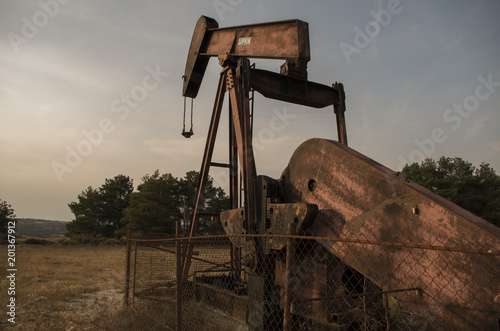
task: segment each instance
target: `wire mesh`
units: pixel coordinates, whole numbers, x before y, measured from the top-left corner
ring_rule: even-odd
[[[131,246],[130,291],[128,302],[146,312],[157,321],[172,329],[195,330],[424,330],[430,329],[498,330],[500,314],[500,252],[489,246],[452,247],[439,241],[414,243],[402,242],[395,243],[371,241],[366,238],[327,238],[300,236],[247,235],[244,247],[236,248],[231,241],[235,236],[218,236],[155,240],[128,240]],[[286,237],[289,244],[282,250],[263,251],[262,241]],[[176,271],[187,265],[189,272],[177,280]],[[176,307],[176,298],[180,298],[180,306]]]

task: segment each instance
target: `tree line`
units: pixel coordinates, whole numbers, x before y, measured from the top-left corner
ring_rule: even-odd
[[[184,178],[176,178],[167,173],[162,175],[157,171],[150,175],[144,176],[137,188],[137,192],[133,192],[132,182],[127,176],[119,175],[112,179],[106,179],[105,184],[98,189],[88,188],[78,196],[79,202],[72,202],[69,206],[76,219],[67,225],[70,236],[74,234],[100,234],[107,237],[124,235],[124,229],[174,234],[176,221],[183,219],[185,214],[190,218],[195,197],[199,173],[195,171],[187,172]],[[490,222],[500,227],[500,177],[487,163],[482,163],[477,167],[459,157],[442,157],[436,160],[428,158],[420,163],[406,164],[402,171],[407,177],[428,189]],[[204,211],[216,214],[229,208],[229,198],[222,189],[213,185],[211,178],[206,187]],[[200,231],[215,233],[222,230],[221,226],[213,223],[207,218],[201,218]]]
[[[161,174],[157,169],[152,175],[147,174],[143,177],[135,192],[132,180],[127,176],[120,174],[111,179],[105,179],[105,183],[98,188],[88,187],[78,195],[78,201],[72,202],[68,205],[75,218],[67,224],[68,236],[73,237],[83,235],[114,237],[118,238],[124,235],[126,230],[154,233],[174,234],[176,221],[182,221],[185,226],[184,217],[189,220],[194,202],[199,175],[197,171],[190,171],[182,178],[176,178],[169,173]],[[206,188],[204,212],[218,213],[229,208],[229,199],[222,188],[214,186],[213,179],[209,178]],[[221,225],[213,222],[208,217],[200,217],[200,231],[207,233],[216,233],[222,231]]]
[[[493,224],[500,227],[500,178],[489,164],[483,162],[477,167],[459,157],[452,158],[443,156],[437,160],[428,158],[420,163],[407,164],[401,171],[410,179],[439,195]]]
[[[75,218],[66,225],[70,237],[85,235],[118,238],[124,235],[126,230],[171,234],[175,233],[175,223],[180,220],[190,220],[200,172],[188,171],[183,178],[176,178],[169,173],[161,174],[156,170],[153,174],[144,176],[135,193],[133,182],[128,176],[120,174],[111,179],[105,179],[104,184],[97,188],[89,186],[78,195],[77,200],[68,205]],[[465,209],[500,227],[500,176],[485,162],[476,167],[461,158],[442,157],[436,160],[428,158],[420,163],[406,164],[402,171],[408,178]],[[204,211],[210,213],[218,213],[229,208],[229,198],[222,188],[214,186],[213,178],[209,178],[206,188]],[[14,208],[5,201],[0,199],[0,232],[5,233],[8,221],[15,220]],[[207,233],[222,233],[222,225],[212,222],[209,217],[200,217],[200,231]]]
[[[10,204],[9,204],[5,201],[1,199],[0,200],[0,233],[5,234],[7,234],[8,230],[8,222],[11,221],[15,221],[16,217],[15,213],[14,215],[14,210]]]

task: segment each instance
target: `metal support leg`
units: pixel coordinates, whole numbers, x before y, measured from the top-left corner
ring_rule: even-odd
[[[198,213],[203,206],[205,201],[205,186],[207,182],[218,128],[224,98],[224,94],[226,90],[226,83],[227,69],[225,69],[221,72],[216,99],[214,105],[210,126],[205,147],[198,185],[196,197],[190,226],[189,237],[192,237],[197,231],[199,224],[199,217]],[[186,254],[183,260],[183,279],[187,280],[191,260],[192,250],[191,240],[188,240],[186,244]]]
[[[248,94],[244,91],[236,78],[235,69],[230,69],[227,78],[228,84],[227,88],[230,94],[230,98],[232,109],[232,118],[238,150],[240,162],[240,168],[243,179],[245,214],[245,220],[247,233],[251,233],[255,221],[254,190],[254,181],[256,177],[256,167],[253,152],[251,131],[250,128],[249,103]]]
[[[229,105],[229,177],[230,209],[237,209],[239,206],[238,201],[239,201],[238,170],[238,151],[236,139],[234,126],[232,118],[232,107],[230,102]],[[235,281],[241,281],[241,249],[235,246],[232,247],[231,261],[231,265],[235,279]]]

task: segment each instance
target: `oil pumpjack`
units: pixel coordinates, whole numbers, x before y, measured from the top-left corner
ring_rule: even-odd
[[[257,237],[250,239],[242,235],[286,235],[289,224],[294,224],[297,233],[314,237],[345,238],[364,238],[375,241],[412,243],[415,238],[425,238],[426,242],[458,245],[472,243],[500,251],[500,229],[348,147],[344,113],[346,109],[344,86],[340,83],[326,85],[308,81],[307,66],[310,56],[308,23],[297,19],[282,21],[220,28],[214,19],[201,16],[196,25],[189,50],[183,81],[183,97],[197,97],[210,57],[217,57],[222,68],[202,161],[199,182],[188,235],[193,237],[199,228],[199,217],[204,215],[204,192],[210,168],[215,166],[227,168],[229,172],[230,209],[221,213],[220,218],[226,234],[231,235],[234,281],[241,282],[241,269],[247,269],[245,284],[248,290],[248,316],[257,310],[266,312],[259,315],[260,321],[249,326],[253,330],[264,330],[282,327],[284,283],[280,281],[283,271],[283,251],[288,250],[286,237]],[[451,264],[438,254],[433,263],[465,287],[460,296],[435,308],[436,299],[445,284],[441,284],[439,275],[422,276],[400,267],[403,258],[413,260],[418,266],[419,254],[405,256],[394,253],[394,248],[380,245],[367,252],[362,247],[337,245],[334,241],[318,240],[317,244],[337,261],[336,269],[318,268],[311,284],[309,290],[300,292],[303,300],[322,301],[320,287],[335,287],[346,272],[360,274],[375,290],[386,294],[388,287],[406,289],[391,294],[394,299],[404,304],[406,309],[427,317],[431,328],[476,329],[476,320],[483,320],[492,329],[498,328],[500,287],[498,258],[495,265],[486,268],[485,257],[464,255],[462,262],[482,276],[473,278],[457,263]],[[279,180],[257,174],[252,144],[252,119],[251,94],[254,90],[268,98],[315,108],[333,107],[337,125],[338,141],[315,138],[305,142],[297,148]],[[229,93],[229,163],[211,162],[225,94]],[[258,69],[249,64],[252,58],[284,60],[279,73]],[[183,265],[183,278],[187,279],[191,261],[192,245],[187,241]],[[328,328],[336,311],[326,311],[322,316],[302,316],[313,318]],[[393,275],[408,273],[395,284]],[[480,297],[473,294],[479,292],[488,294]],[[183,131],[188,138],[193,133]]]

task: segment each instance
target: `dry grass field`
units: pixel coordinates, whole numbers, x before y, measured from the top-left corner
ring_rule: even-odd
[[[113,330],[142,329],[149,322],[142,316],[137,316],[136,312],[125,309],[123,304],[126,246],[52,245],[35,245],[17,244],[16,249],[16,324],[8,323],[4,307],[0,321],[0,329],[37,330]],[[3,267],[0,271],[1,287],[0,298],[1,306],[6,307],[9,301],[7,271],[7,246],[1,245],[0,263]]]

